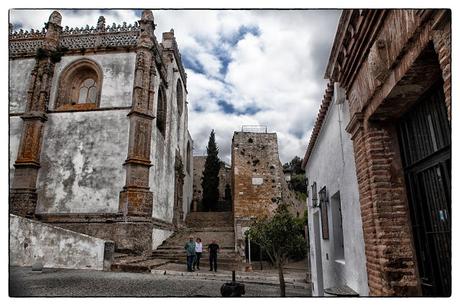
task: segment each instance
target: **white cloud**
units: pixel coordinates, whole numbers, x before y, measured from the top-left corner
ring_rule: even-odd
[[[281,161],[286,162],[296,155],[302,157],[305,152],[309,136],[320,105],[326,83],[323,76],[339,17],[340,11],[302,10],[154,10],[157,40],[161,41],[161,33],[174,28],[176,37],[184,62],[190,63],[195,70],[187,69],[188,78],[187,83],[189,107],[189,128],[194,141],[194,154],[204,154],[211,129],[215,129],[221,158],[229,162],[233,131],[241,129],[241,125],[250,124],[267,125],[269,131],[277,132]],[[139,11],[127,10],[76,10],[61,10],[64,26],[95,26],[99,15],[106,16],[106,24],[127,22],[132,23],[139,19]],[[10,16],[12,22],[21,24],[24,29],[35,28],[41,29],[49,16],[51,10],[12,10]],[[231,105],[236,112],[229,114],[224,112],[218,104],[219,99]],[[240,114],[249,108],[261,110],[253,114]],[[239,32],[243,26],[255,31]],[[228,63],[227,70],[221,69],[225,66],[224,57]]]

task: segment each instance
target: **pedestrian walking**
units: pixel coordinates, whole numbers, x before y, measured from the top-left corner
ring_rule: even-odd
[[[194,270],[196,266],[197,271],[198,270],[200,270],[199,266],[200,264],[200,260],[202,253],[202,242],[200,238],[199,237],[196,239],[195,246],[195,251],[196,255],[195,260],[193,264],[193,268]]]
[[[216,242],[216,240],[212,240],[212,243],[208,245],[209,257],[210,267],[210,271],[213,271],[217,272],[217,254],[219,251],[219,246]]]
[[[189,241],[186,243],[184,249],[185,247],[187,258],[187,271],[189,272],[193,272],[192,266],[194,262],[195,258],[195,253],[196,255],[195,249],[196,247],[193,236],[189,237]]]

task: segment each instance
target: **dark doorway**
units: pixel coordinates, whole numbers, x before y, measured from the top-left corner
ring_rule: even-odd
[[[398,124],[398,131],[406,182],[406,187],[409,204],[420,279],[423,295],[428,296],[450,296],[451,292],[451,128],[448,119],[443,90],[442,81],[439,81],[425,94],[418,101],[409,111],[402,116]]]

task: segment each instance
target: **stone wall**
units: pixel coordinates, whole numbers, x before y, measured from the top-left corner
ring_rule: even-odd
[[[250,225],[251,219],[270,215],[276,209],[282,198],[282,191],[281,180],[285,180],[281,164],[279,160],[277,138],[276,133],[263,133],[235,132],[232,141],[232,155],[233,209],[235,224],[235,231],[236,247],[240,254],[244,256],[244,234],[245,228]]]
[[[46,268],[88,269],[95,270],[108,270],[110,269],[114,248],[113,242],[92,237],[58,227],[45,224],[10,214],[9,223],[10,228],[9,257],[10,259],[9,264],[13,266],[31,266],[36,263],[40,263]]]
[[[201,185],[203,174],[206,158],[206,156],[193,156],[193,201],[197,208],[197,210],[202,200],[202,185]],[[225,194],[225,190],[227,185],[231,188],[231,169],[226,164],[222,164],[219,173],[219,184],[218,188],[219,192],[219,202],[226,202]]]

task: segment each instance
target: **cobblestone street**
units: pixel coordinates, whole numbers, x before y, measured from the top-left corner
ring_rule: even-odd
[[[191,297],[195,296],[210,297],[220,297],[220,287],[225,281],[198,279],[185,279],[180,276],[169,276],[135,273],[107,272],[95,271],[46,269],[42,272],[32,272],[30,267],[10,267],[10,280],[9,295],[17,297],[22,296],[59,296],[63,297],[80,296],[94,296],[117,297],[133,296],[154,297]],[[279,286],[273,285],[245,283],[246,292],[245,297],[274,297],[279,296]],[[310,296],[309,290],[302,288],[288,288],[285,294],[289,297],[303,297]]]

